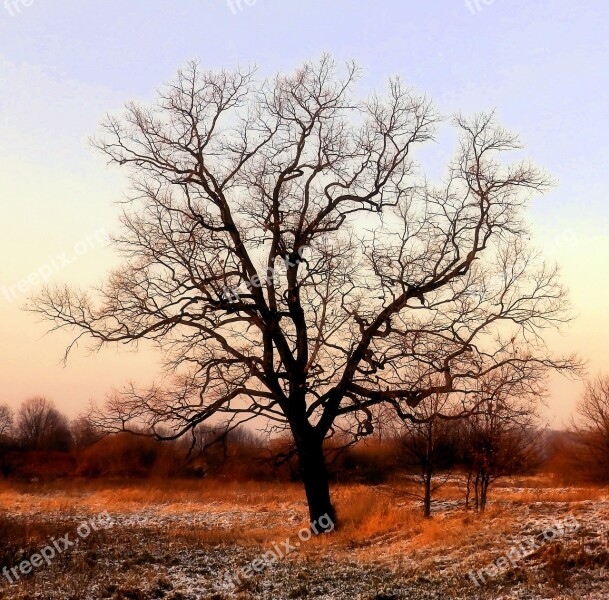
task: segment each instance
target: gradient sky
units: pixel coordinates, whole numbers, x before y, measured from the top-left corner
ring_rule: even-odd
[[[500,122],[521,134],[528,155],[559,182],[554,190],[533,202],[530,210],[536,241],[550,259],[560,262],[578,318],[560,335],[552,335],[549,343],[558,352],[578,352],[589,361],[590,374],[609,369],[608,277],[609,213],[605,180],[609,177],[609,4],[606,0],[570,1],[482,0],[468,8],[463,0],[393,0],[382,2],[348,0],[257,0],[232,11],[225,0],[9,0],[0,7],[0,391],[0,401],[16,407],[24,398],[43,393],[72,417],[91,399],[102,399],[105,393],[129,379],[149,383],[157,371],[158,359],[144,348],[138,353],[109,349],[93,356],[80,347],[65,367],[59,363],[69,338],[65,333],[45,335],[48,326],[20,309],[27,296],[39,289],[38,276],[85,286],[98,282],[117,261],[98,233],[117,229],[117,204],[126,188],[122,175],[88,147],[87,140],[107,111],[115,111],[130,99],[150,100],[160,85],[173,77],[177,68],[193,57],[212,68],[256,63],[263,74],[289,69],[328,50],[339,60],[355,58],[365,70],[361,91],[383,86],[388,75],[399,74],[413,86],[430,95],[445,114],[460,110],[469,113],[496,108]],[[548,418],[555,426],[566,420],[581,391],[582,383],[553,378]],[[450,136],[441,140],[421,155],[432,176],[437,177],[451,152]],[[32,281],[12,296],[11,287],[31,276]]]

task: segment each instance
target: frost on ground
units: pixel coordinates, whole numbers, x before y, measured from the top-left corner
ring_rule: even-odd
[[[196,494],[147,492],[92,490],[35,489],[26,487],[0,490],[0,566],[15,567],[53,540],[69,532],[73,540],[78,524],[105,509],[113,517],[112,528],[100,529],[10,586],[4,576],[0,584],[0,599],[134,599],[163,598],[168,600],[317,598],[322,599],[462,598],[499,599],[576,598],[609,599],[609,557],[606,532],[609,521],[609,498],[597,489],[587,500],[582,493],[570,499],[571,490],[502,487],[483,516],[464,511],[461,501],[446,496],[436,505],[433,519],[425,521],[410,500],[386,498],[385,490],[346,486],[337,491],[339,514],[343,515],[344,528],[329,536],[300,543],[297,550],[249,578],[242,576],[233,589],[227,581],[265,552],[287,539],[298,542],[298,532],[304,523],[305,507],[296,490],[281,500],[282,488],[242,494],[219,490],[217,496],[196,500]],[[468,575],[501,557],[527,537],[539,540],[538,549],[477,587]],[[581,526],[551,541],[543,541],[543,530],[570,514]]]

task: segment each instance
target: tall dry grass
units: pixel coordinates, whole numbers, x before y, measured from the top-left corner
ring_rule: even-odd
[[[301,485],[293,483],[241,482],[206,479],[202,481],[182,480],[161,481],[149,480],[130,481],[76,480],[29,484],[0,481],[0,514],[15,513],[26,517],[51,513],[65,518],[82,513],[96,514],[104,510],[112,514],[142,513],[184,515],[184,522],[174,526],[168,535],[198,544],[238,543],[245,545],[264,544],[296,534],[299,528],[307,526],[307,509]],[[304,550],[314,552],[329,546],[351,548],[398,541],[412,549],[451,546],[475,534],[492,522],[497,534],[507,530],[515,517],[505,510],[505,501],[515,505],[539,501],[569,503],[606,498],[606,488],[590,488],[555,489],[542,487],[537,479],[538,487],[519,489],[498,487],[492,491],[492,500],[501,501],[494,505],[492,501],[484,516],[467,513],[459,507],[437,514],[431,519],[423,519],[420,504],[409,495],[417,491],[410,482],[396,486],[389,491],[384,487],[372,487],[361,484],[343,484],[333,486],[333,497],[341,525],[334,535],[311,540]],[[228,512],[252,512],[254,526],[231,525],[219,527],[199,526],[188,519],[188,515],[198,512]],[[462,500],[462,489],[451,483],[440,489],[436,498],[444,500]],[[287,521],[281,516],[287,512],[301,516],[300,522]]]

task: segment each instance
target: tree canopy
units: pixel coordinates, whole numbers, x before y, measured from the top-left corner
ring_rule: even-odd
[[[255,70],[205,71],[194,61],[160,91],[156,102],[148,107],[130,103],[121,117],[109,116],[94,143],[112,163],[129,169],[133,185],[116,244],[125,261],[94,293],[61,287],[49,288],[34,301],[33,309],[54,321],[57,327],[70,327],[101,345],[153,340],[163,352],[174,377],[145,391],[132,387],[110,402],[104,424],[122,429],[139,420],[161,437],[175,437],[218,414],[240,421],[261,416],[278,427],[290,427],[301,458],[315,454],[317,467],[322,440],[341,424],[361,436],[372,431],[372,407],[383,403],[403,415],[434,394],[459,394],[465,404],[477,395],[478,383],[498,368],[524,378],[531,370],[574,369],[575,357],[553,357],[543,342],[544,331],[567,321],[565,294],[555,269],[529,248],[524,214],[528,198],[549,188],[549,178],[529,162],[503,163],[502,154],[521,148],[517,136],[498,125],[492,113],[451,120],[459,135],[458,147],[441,183],[430,183],[415,161],[415,148],[434,139],[440,119],[430,100],[413,92],[398,78],[391,79],[386,94],[359,99],[354,92],[359,70],[352,62],[340,70],[328,55],[291,73],[259,81]]]

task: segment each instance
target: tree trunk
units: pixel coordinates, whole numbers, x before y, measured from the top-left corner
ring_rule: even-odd
[[[472,471],[470,470],[467,474],[466,484],[465,505],[465,510],[469,510],[472,480]]]
[[[474,494],[475,492],[474,500],[475,510],[478,511],[479,509],[479,505],[480,497],[479,492],[480,480],[480,476],[479,472],[477,472],[474,484]]]
[[[427,473],[425,477],[425,481],[424,504],[424,516],[428,519],[431,515],[431,474]]]
[[[431,503],[432,485],[433,463],[433,422],[430,422],[428,426],[427,439],[427,443],[425,459],[424,484],[424,516],[428,519],[431,515]]]
[[[323,449],[323,441],[316,440],[303,440],[297,445],[299,458],[300,474],[304,484],[309,510],[310,521],[313,533],[322,533],[332,531],[336,524],[336,514],[330,498],[329,479]]]
[[[484,512],[485,508],[486,508],[487,498],[487,494],[489,483],[487,479],[488,478],[483,478],[481,484],[480,507],[480,512]]]

